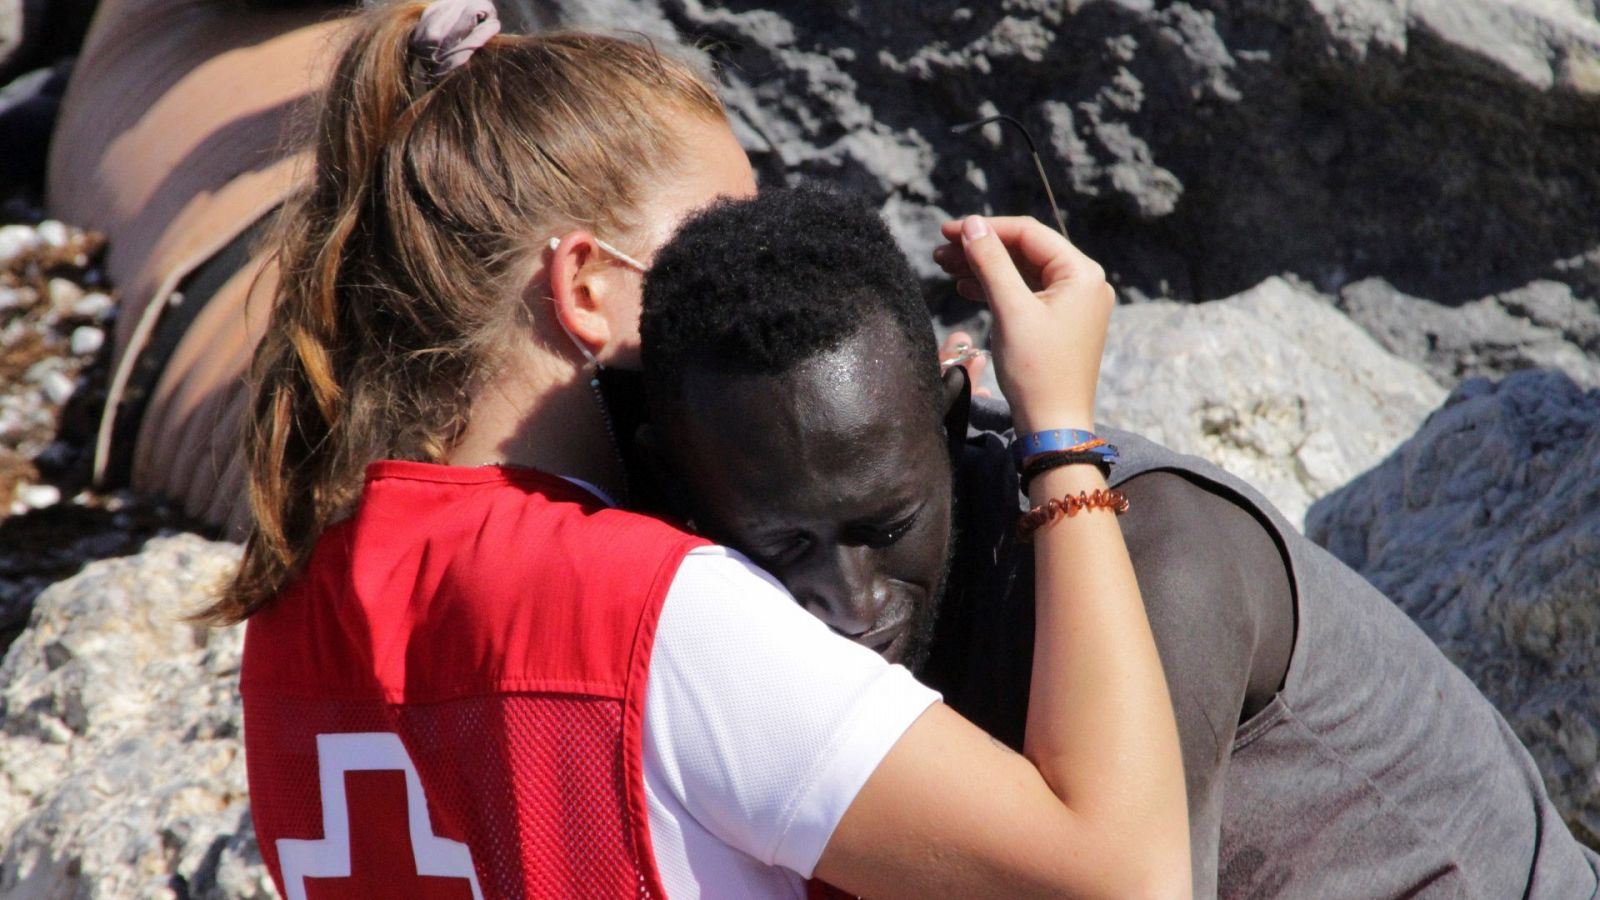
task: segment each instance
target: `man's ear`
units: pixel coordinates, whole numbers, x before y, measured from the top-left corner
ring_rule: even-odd
[[[963,365],[950,365],[942,375],[942,385],[944,412],[943,421],[949,453],[953,465],[960,461],[966,439],[971,406],[971,382]]]

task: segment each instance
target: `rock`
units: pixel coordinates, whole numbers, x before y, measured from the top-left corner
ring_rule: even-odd
[[[5,749],[0,761],[0,895],[99,898],[148,897],[271,897],[271,892],[250,835],[237,688],[242,632],[238,629],[211,631],[179,620],[234,571],[239,549],[190,535],[152,539],[138,555],[92,563],[79,574],[48,589],[37,599],[29,629],[13,644],[0,668],[0,721]]]
[[[26,288],[0,287],[0,312],[16,308],[30,306],[36,299],[33,290]]]
[[[37,484],[20,487],[17,492],[17,500],[28,509],[40,509],[55,505],[61,500],[61,493],[59,489],[52,485]]]
[[[111,297],[101,291],[93,291],[85,294],[73,305],[72,310],[73,315],[98,321],[104,321],[110,318],[115,306],[114,302]]]
[[[1403,293],[1380,279],[1367,279],[1343,288],[1336,304],[1390,351],[1422,366],[1442,384],[1453,385],[1470,376],[1496,378],[1527,368],[1561,369],[1583,387],[1600,387],[1600,306],[1576,296],[1569,285],[1544,279],[1520,288],[1473,301],[1454,308]]]
[[[1292,521],[1299,522],[1310,503],[1383,459],[1412,433],[1445,394],[1421,369],[1384,351],[1363,331],[1304,288],[1275,277],[1232,299],[1197,305],[1160,302],[1119,307],[1112,318],[1098,395],[1101,420],[1141,433],[1176,450],[1205,457],[1257,486]]]
[[[58,277],[50,279],[47,285],[49,299],[52,305],[58,308],[70,308],[74,305],[83,297],[84,291],[79,285],[68,279]],[[57,247],[65,245],[49,242],[49,246]],[[40,230],[43,237],[43,225]]]
[[[40,386],[48,400],[57,406],[65,404],[72,396],[76,389],[75,383],[70,376],[58,370],[52,369],[42,375],[39,381]]]
[[[1464,381],[1416,434],[1382,464],[1314,505],[1307,519],[1307,533],[1393,598],[1492,699],[1534,755],[1555,801],[1578,836],[1592,846],[1600,844],[1600,695],[1593,690],[1600,660],[1600,390],[1585,391],[1560,372],[1520,372],[1496,384],[1479,378]]]
[[[24,0],[0,0],[0,72],[8,69],[22,47],[24,39]]]
[[[97,352],[104,344],[105,334],[101,329],[89,326],[81,326],[73,330],[70,341],[70,350],[74,355],[83,356],[90,356]]]
[[[0,225],[0,267],[4,266],[20,255],[37,247],[39,243],[39,239],[33,228],[18,224]]]
[[[1586,278],[1576,261],[1600,248],[1600,174],[1600,26],[1591,0],[1174,0],[1014,0],[1000,5],[959,2],[730,5],[649,0],[638,7],[664,13],[684,38],[705,44],[722,65],[727,104],[766,179],[821,179],[881,202],[923,275],[932,238],[922,223],[952,213],[991,210],[1049,216],[1042,188],[1019,134],[997,129],[954,135],[950,127],[1000,111],[1029,127],[1077,239],[1123,287],[1148,296],[1187,300],[1228,297],[1277,273],[1292,272],[1327,293],[1366,277],[1382,277],[1413,294],[1455,304],[1550,278],[1577,285]]]
[[[62,222],[55,220],[46,220],[39,223],[35,228],[36,235],[43,245],[54,248],[61,248],[67,246],[72,236],[72,231]]]
[[[74,61],[70,58],[53,65],[27,73],[0,88],[0,157],[8,163],[0,169],[0,196],[24,195],[37,197],[42,195],[49,140]],[[12,0],[0,0],[1,9]],[[6,67],[0,62],[0,71]]]
[[[21,72],[75,53],[86,31],[98,0],[0,0],[0,85],[4,84]]]

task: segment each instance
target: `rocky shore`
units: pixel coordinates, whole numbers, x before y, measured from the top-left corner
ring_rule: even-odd
[[[1600,10],[1594,0],[1192,0],[1009,0],[1005,4],[715,4],[692,0],[616,0],[522,3],[539,21],[626,23],[699,41],[718,60],[729,106],[764,179],[820,179],[876,198],[919,266],[935,222],[957,210],[1048,212],[1030,159],[1014,132],[949,133],[949,126],[1001,111],[1032,129],[1075,238],[1106,265],[1125,298],[1107,347],[1101,418],[1213,460],[1254,482],[1311,535],[1393,597],[1497,705],[1532,751],[1568,824],[1582,840],[1600,847],[1600,373]],[[0,897],[271,897],[249,825],[236,685],[241,635],[183,622],[239,554],[149,498],[89,490],[85,463],[106,376],[105,341],[117,295],[98,272],[99,238],[45,218],[22,144],[4,146],[0,223],[0,858]],[[63,71],[71,51],[5,32],[46,5],[0,0],[0,77]],[[941,327],[985,331],[983,318],[930,278],[928,297]],[[44,80],[0,93],[0,117],[47,110]]]

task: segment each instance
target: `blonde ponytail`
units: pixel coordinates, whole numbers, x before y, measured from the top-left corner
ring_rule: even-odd
[[[675,123],[690,114],[720,120],[724,113],[711,87],[685,65],[633,40],[574,32],[494,37],[466,63],[436,80],[409,50],[410,36],[424,4],[410,3],[362,14],[337,64],[315,128],[316,163],[309,186],[282,211],[273,243],[281,281],[268,329],[255,353],[246,436],[253,524],[237,578],[200,618],[219,625],[241,621],[270,602],[304,566],[322,530],[353,510],[367,463],[384,458],[439,461],[459,435],[470,409],[468,390],[493,362],[496,335],[517,315],[516,266],[556,228],[579,225],[617,235],[631,231],[643,186],[681,158]]]

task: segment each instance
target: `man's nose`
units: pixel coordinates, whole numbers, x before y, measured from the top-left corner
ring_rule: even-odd
[[[818,617],[836,631],[852,637],[866,633],[872,628],[888,599],[887,582],[875,572],[870,548],[862,546],[840,546],[825,554],[818,554],[817,564],[809,567],[802,577],[804,583],[794,586],[795,594],[809,612]]]

